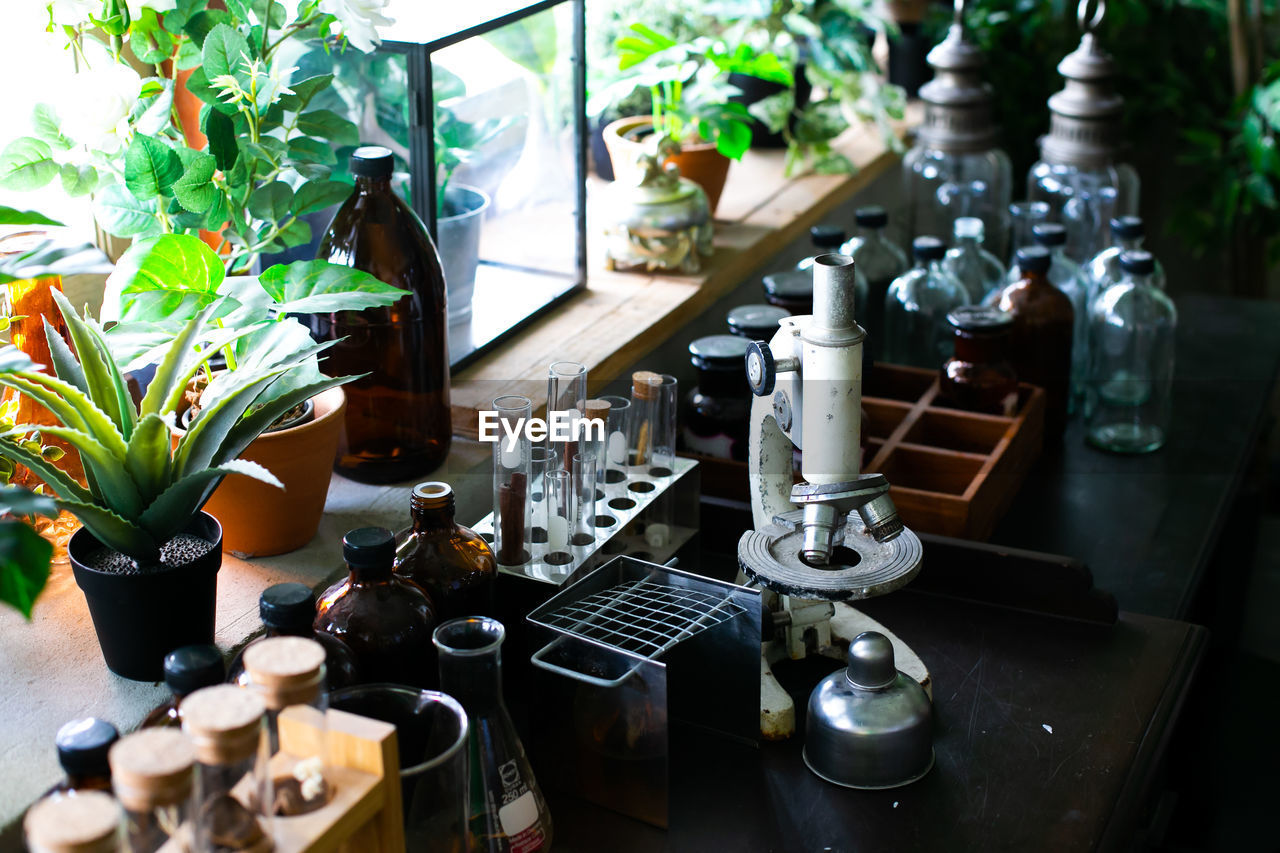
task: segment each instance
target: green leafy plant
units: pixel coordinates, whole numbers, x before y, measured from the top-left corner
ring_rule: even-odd
[[[330,110],[311,108],[311,102],[332,84],[332,74],[296,79],[280,58],[281,47],[300,40],[322,40],[339,30],[360,49],[372,50],[381,4],[339,4],[341,15],[330,14],[322,0],[303,0],[292,15],[277,0],[231,0],[215,10],[204,0],[177,0],[162,14],[145,5],[135,18],[123,2],[104,0],[101,12],[80,19],[74,12],[85,4],[51,4],[51,26],[62,30],[83,71],[63,102],[38,105],[34,118],[35,135],[12,140],[0,155],[0,187],[33,191],[58,180],[68,196],[94,195],[94,214],[104,230],[119,237],[145,237],[165,233],[218,232],[228,269],[245,269],[262,252],[276,252],[310,242],[310,226],[300,217],[325,208],[349,195],[349,186],[331,178],[336,146],[357,144],[356,125]],[[182,87],[201,101],[199,128],[185,126],[175,98]],[[139,76],[134,66],[153,68],[152,76]],[[198,130],[208,141],[196,145]],[[178,75],[190,71],[182,85]]]
[[[458,167],[472,161],[512,124],[512,117],[498,117],[469,122],[459,119],[449,102],[466,94],[465,84],[458,76],[441,67],[433,75],[433,98],[435,109],[433,128],[437,174],[436,185],[436,209],[441,217],[466,212],[452,209],[451,198],[447,193],[453,174]]]

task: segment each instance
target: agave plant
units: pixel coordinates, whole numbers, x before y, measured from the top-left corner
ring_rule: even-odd
[[[280,415],[314,395],[355,377],[321,378],[291,386],[283,393],[268,395],[269,390],[296,371],[312,363],[327,344],[308,343],[269,363],[243,364],[218,376],[206,389],[201,410],[173,448],[170,435],[187,386],[213,352],[235,343],[246,330],[220,327],[214,322],[215,303],[201,308],[179,330],[165,349],[143,400],[135,406],[100,325],[79,315],[61,293],[53,292],[79,358],[46,321],[55,375],[46,374],[15,346],[0,347],[0,384],[26,395],[52,412],[60,426],[18,425],[0,435],[0,455],[30,468],[51,489],[56,507],[72,512],[99,541],[145,565],[157,562],[161,547],[187,526],[226,474],[242,474],[279,486],[279,481],[262,466],[236,457]],[[80,453],[87,484],[75,482],[21,439],[36,429],[45,437],[60,439]],[[23,502],[8,489],[2,499],[18,512]]]

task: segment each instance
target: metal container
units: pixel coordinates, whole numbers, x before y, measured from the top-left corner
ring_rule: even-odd
[[[825,678],[810,694],[803,757],[809,769],[824,780],[847,787],[863,789],[883,789],[906,785],[924,776],[934,764],[931,704],[923,688],[916,681],[896,669],[891,641],[878,632],[863,632],[850,644],[847,668]]]

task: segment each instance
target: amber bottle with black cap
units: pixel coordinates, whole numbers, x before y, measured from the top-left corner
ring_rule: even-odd
[[[184,697],[200,689],[222,683],[226,675],[226,666],[221,652],[216,646],[202,644],[182,647],[166,655],[163,664],[164,680],[171,693],[171,698],[148,716],[142,724],[141,728],[164,727],[181,728],[180,704]]]
[[[259,613],[265,629],[265,638],[281,636],[296,636],[317,640],[326,650],[327,686],[331,691],[358,683],[358,667],[354,653],[344,642],[329,634],[315,632],[314,625],[316,610],[316,595],[309,586],[295,582],[287,582],[270,586],[260,594]],[[244,686],[248,680],[243,661],[246,648],[237,655],[228,669],[227,681]]]
[[[108,756],[109,749],[119,738],[118,730],[110,722],[94,717],[70,720],[60,728],[54,738],[59,763],[66,777],[48,791],[46,797],[81,793],[94,790],[111,792],[111,778]]]
[[[355,654],[361,683],[390,683],[432,688],[438,681],[436,655],[431,636],[438,621],[435,609],[425,592],[412,582],[393,572],[395,541],[391,531],[376,526],[351,530],[343,539],[343,555],[349,571],[348,577],[325,591],[319,598],[314,626],[316,631],[330,634],[347,644]]]
[[[395,571],[423,589],[431,599],[440,622],[462,616],[493,616],[496,562],[492,549],[479,534],[455,521],[455,495],[450,485],[443,482],[419,483],[411,492],[410,507],[412,526],[397,548]]]
[[[378,145],[357,148],[350,160],[356,188],[337,213],[318,249],[319,258],[361,270],[410,292],[393,305],[346,312],[313,314],[310,329],[320,341],[338,340],[323,365],[328,375],[365,374],[346,386],[345,432],[335,469],[354,480],[372,483],[400,481],[433,471],[446,457],[451,439],[448,331],[445,280],[436,248],[421,221],[392,188],[393,157],[391,151]]]

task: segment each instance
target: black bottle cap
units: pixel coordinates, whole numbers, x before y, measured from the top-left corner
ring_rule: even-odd
[[[695,339],[688,347],[694,367],[703,370],[719,370],[742,371],[745,358],[749,343],[745,338],[732,335],[713,335]]]
[[[1016,254],[1017,266],[1021,271],[1042,274],[1048,271],[1051,259],[1048,249],[1043,246],[1027,246],[1017,249]]]
[[[976,334],[993,334],[1003,332],[1011,326],[1013,319],[1011,314],[995,307],[976,305],[958,307],[947,314],[947,320],[956,329]]]
[[[363,146],[355,149],[350,158],[350,168],[353,175],[367,177],[386,178],[392,175],[394,167],[394,158],[390,149],[380,146]]]
[[[390,568],[395,558],[395,541],[393,533],[388,529],[380,527],[365,527],[352,530],[343,538],[343,554],[345,562],[352,568]]]
[[[812,270],[793,269],[767,275],[763,277],[763,286],[766,294],[772,297],[788,300],[812,300],[813,284],[813,275]]]
[[[732,333],[748,340],[770,340],[776,332],[782,319],[791,315],[786,309],[771,305],[743,305],[730,310],[727,316],[727,323]]]
[[[819,224],[811,227],[809,232],[812,245],[821,248],[838,249],[847,239],[846,232],[838,226],[829,224]]]
[[[1032,230],[1034,240],[1038,245],[1052,247],[1064,245],[1067,238],[1064,226],[1058,223],[1036,223]]]
[[[913,254],[916,259],[929,261],[944,258],[946,251],[945,244],[938,238],[931,236],[919,236],[914,239],[912,244]]]
[[[1122,216],[1110,219],[1110,225],[1113,235],[1125,239],[1142,238],[1145,234],[1145,225],[1141,217],[1135,216]]]
[[[89,717],[70,721],[63,725],[56,734],[55,741],[59,762],[66,774],[100,776],[109,776],[108,751],[120,736],[114,725],[100,718]]]
[[[1120,258],[1120,267],[1126,272],[1138,275],[1148,275],[1154,272],[1154,258],[1149,252],[1141,250],[1123,252]]]
[[[175,650],[166,655],[163,666],[165,683],[176,696],[183,696],[202,688],[222,683],[226,676],[225,666],[221,652],[214,645],[190,645]]]
[[[264,625],[277,631],[294,634],[307,632],[315,620],[316,598],[311,588],[304,584],[293,582],[272,585],[262,592],[259,601],[259,612]]]
[[[855,212],[855,220],[858,226],[866,228],[872,228],[876,229],[886,227],[888,222],[887,211],[880,205],[859,207]]]

